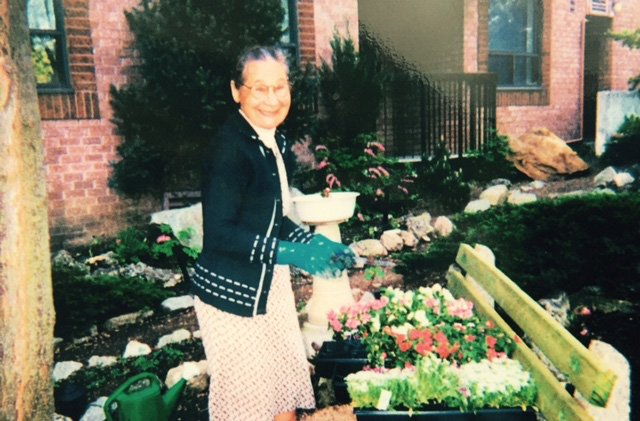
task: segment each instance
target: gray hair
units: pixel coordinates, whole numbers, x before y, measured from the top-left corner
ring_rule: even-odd
[[[239,56],[231,79],[235,82],[236,86],[241,86],[244,82],[244,71],[247,64],[252,61],[258,61],[271,59],[280,62],[284,64],[288,74],[288,63],[286,54],[282,49],[272,46],[251,46],[253,47],[246,48]]]

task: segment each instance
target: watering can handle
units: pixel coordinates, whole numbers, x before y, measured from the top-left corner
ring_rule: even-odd
[[[112,393],[105,403],[103,407],[104,412],[106,417],[106,421],[113,421],[111,414],[110,407],[113,402],[117,400],[117,399],[122,393],[126,393],[127,389],[132,385],[142,380],[148,379],[151,381],[158,381],[157,376],[152,373],[144,372],[136,375],[128,379]]]

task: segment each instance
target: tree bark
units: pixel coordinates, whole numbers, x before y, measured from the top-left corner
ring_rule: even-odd
[[[0,0],[0,420],[52,421],[54,409],[51,375],[53,359],[53,337],[54,315],[51,276],[43,147],[35,82],[32,68],[30,40],[26,16],[26,2],[22,0]]]

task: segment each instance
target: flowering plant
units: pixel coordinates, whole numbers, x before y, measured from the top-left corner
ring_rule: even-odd
[[[504,356],[509,356],[515,348],[514,341],[494,325],[492,321],[483,321],[473,313],[473,303],[462,298],[455,299],[448,290],[437,284],[431,287],[422,287],[415,291],[404,291],[392,288],[384,290],[380,298],[367,302],[359,302],[328,314],[329,323],[334,332],[334,338],[338,340],[354,337],[359,338],[365,345],[369,362],[374,366],[392,366],[401,367],[412,366],[423,357],[434,355],[441,359],[458,363],[477,362],[486,359],[492,360]]]
[[[456,407],[462,410],[474,410],[489,407],[525,407],[534,405],[537,392],[530,374],[523,369],[519,362],[503,357],[460,365],[431,355],[420,360],[416,367],[402,369],[398,368],[388,369],[370,369],[351,374],[346,377],[348,391],[354,408],[375,408],[383,410],[401,408],[412,410],[430,404],[440,404],[450,407]]]

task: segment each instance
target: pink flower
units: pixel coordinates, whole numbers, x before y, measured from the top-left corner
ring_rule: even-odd
[[[358,213],[357,215],[357,219],[362,222],[366,221],[365,220],[365,219],[362,213]]]
[[[583,316],[587,316],[591,315],[591,310],[587,307],[582,307],[579,311],[579,315]]]
[[[329,164],[328,160],[326,158],[318,164],[316,168],[316,170],[321,170],[328,166]]]
[[[376,176],[382,176],[382,172],[377,168],[373,167],[369,167],[371,168],[368,168],[368,172],[370,173],[372,178],[376,178]]]
[[[337,177],[333,174],[328,174],[325,180],[331,189],[332,188],[335,183],[339,188],[341,185],[341,183]]]
[[[378,188],[375,193],[375,195],[379,197],[383,197],[384,195],[384,193],[382,189]]]
[[[157,237],[156,242],[156,243],[161,244],[167,242],[171,240],[171,237],[167,235],[161,235]]]
[[[470,319],[473,315],[472,309],[473,307],[473,302],[461,298],[447,303],[447,310],[450,316],[457,317],[464,319]]]
[[[401,191],[406,194],[409,194],[409,191],[403,186],[398,185],[397,188]]]
[[[369,148],[365,148],[364,151],[364,153],[373,157],[376,157],[376,155],[373,151],[373,150]]]
[[[349,318],[345,324],[345,326],[349,328],[350,329],[356,329],[360,324],[360,322],[355,318]]]
[[[378,142],[369,142],[367,145],[369,148],[374,147],[378,149],[379,151],[384,152],[385,150],[385,146]]]
[[[389,177],[390,175],[388,171],[383,167],[382,166],[378,166],[377,168],[381,174],[385,177]]]
[[[342,331],[342,324],[336,319],[332,320],[330,320],[330,324],[333,330],[338,333]]]

